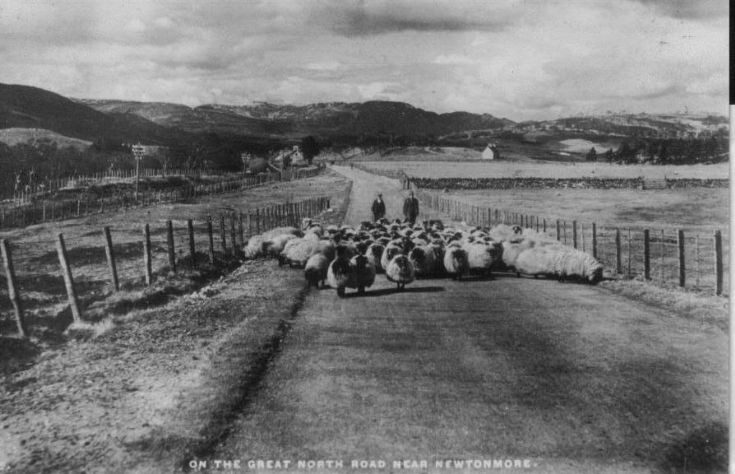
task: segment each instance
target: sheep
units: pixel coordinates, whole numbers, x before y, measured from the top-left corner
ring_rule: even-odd
[[[429,276],[433,274],[436,268],[436,256],[433,249],[426,245],[414,247],[409,253],[408,256],[415,269],[415,273],[417,277],[422,276]]]
[[[345,290],[350,278],[350,259],[347,248],[341,245],[336,247],[336,254],[335,258],[329,265],[327,273],[327,280],[331,288],[336,288],[338,296],[343,297],[345,294]]]
[[[278,227],[262,233],[261,236],[265,242],[277,236],[284,234],[292,234],[298,237],[303,237],[304,233],[296,227],[287,226],[285,227]]]
[[[411,283],[415,278],[415,269],[409,258],[405,255],[401,253],[392,258],[386,268],[386,276],[388,280],[397,284],[397,288],[399,291],[405,288],[405,285]]]
[[[279,259],[279,265],[283,265],[284,261],[281,257],[281,254],[285,247],[288,242],[298,238],[292,234],[281,234],[273,237],[264,243],[264,251],[268,256],[275,257]]]
[[[384,252],[385,248],[380,242],[375,242],[368,247],[366,252],[366,256],[368,260],[375,268],[377,273],[382,273],[384,270],[384,268],[381,264],[381,259]]]
[[[533,239],[522,239],[520,240],[506,241],[502,242],[503,250],[502,257],[502,261],[506,267],[506,268],[511,269],[515,268],[515,262],[519,254],[525,250],[534,247],[536,243]]]
[[[322,253],[317,253],[308,258],[305,267],[305,278],[309,285],[312,286],[319,287],[320,281],[322,287],[324,287],[324,283],[327,277],[327,273],[330,262],[326,255]]]
[[[394,242],[390,242],[385,248],[381,256],[380,264],[383,269],[387,269],[388,265],[393,258],[397,255],[403,253],[403,249],[401,245]]]
[[[444,270],[453,277],[451,279],[461,280],[462,276],[469,272],[469,265],[467,253],[459,244],[449,244],[444,251],[443,262]]]
[[[489,230],[488,235],[494,240],[499,242],[512,240],[518,237],[521,231],[520,227],[516,226],[512,227],[504,224],[498,224]]]
[[[320,251],[320,240],[305,237],[303,238],[290,240],[286,245],[280,255],[280,257],[284,262],[288,262],[290,266],[304,267],[311,256]]]
[[[470,270],[474,270],[480,272],[485,275],[490,275],[493,268],[501,258],[502,252],[502,245],[497,242],[483,243],[482,241],[465,245]]]
[[[264,245],[265,243],[261,235],[255,235],[248,240],[247,244],[243,250],[243,254],[245,258],[250,259],[254,259],[259,257],[264,254]]]
[[[350,260],[350,277],[347,284],[347,287],[356,288],[358,294],[364,294],[366,287],[370,287],[375,282],[376,270],[375,268],[365,255],[359,254]]]
[[[555,251],[550,247],[532,247],[520,252],[516,258],[514,264],[517,276],[524,274],[532,275],[536,277],[539,275],[551,275],[554,273],[553,266],[553,261],[555,257],[559,252]]]
[[[566,247],[558,247],[549,251],[553,252],[553,273],[558,277],[560,282],[566,281],[568,277],[584,279],[591,284],[595,284],[602,280],[603,268],[602,264],[587,253],[574,249]]]

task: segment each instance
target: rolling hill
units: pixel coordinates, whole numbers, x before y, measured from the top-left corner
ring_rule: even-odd
[[[394,134],[401,135],[435,135],[456,132],[470,128],[497,129],[513,124],[510,120],[497,118],[488,114],[473,114],[462,112],[439,114],[423,110],[404,103],[383,101],[373,101],[362,103],[320,103],[301,106],[258,103],[251,105],[229,105],[211,104],[191,108],[177,104],[150,103],[107,100],[80,100],[78,101],[101,112],[132,113],[164,126],[178,128],[191,132],[207,132],[256,135],[303,135],[307,134],[330,135]]]
[[[182,132],[161,126],[136,114],[124,113],[104,113],[62,96],[46,90],[29,86],[0,84],[0,129],[17,128],[28,128],[49,130],[68,137],[91,141],[104,137],[113,137],[128,141],[145,141],[153,144],[164,143],[182,136]]]

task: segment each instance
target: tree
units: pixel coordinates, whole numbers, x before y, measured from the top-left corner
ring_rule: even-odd
[[[612,163],[614,158],[614,153],[611,147],[605,153],[605,159],[608,163]]]
[[[310,165],[311,165],[314,157],[319,154],[320,150],[319,145],[313,136],[307,136],[302,139],[300,148],[305,161]]]
[[[595,148],[593,146],[588,153],[586,157],[586,160],[589,161],[596,161],[597,159],[597,153]]]

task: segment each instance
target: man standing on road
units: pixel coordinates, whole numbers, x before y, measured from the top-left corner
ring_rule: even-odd
[[[414,197],[414,193],[415,192],[411,191],[409,196],[404,202],[403,209],[403,213],[406,220],[413,226],[419,213],[419,204],[418,200]]]
[[[376,199],[373,201],[371,209],[374,218],[373,221],[377,221],[385,216],[386,210],[384,201],[382,199],[382,195],[383,194],[379,193]]]

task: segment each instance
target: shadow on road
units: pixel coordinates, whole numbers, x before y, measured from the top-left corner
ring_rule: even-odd
[[[389,295],[399,293],[429,293],[445,291],[445,287],[435,286],[429,287],[408,287],[399,291],[395,287],[389,288],[384,288],[373,290],[368,290],[363,294],[361,295],[356,292],[345,293],[345,298],[366,297],[376,297]],[[325,289],[331,289],[330,287]]]

